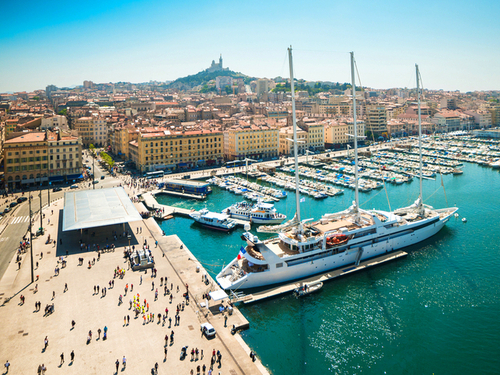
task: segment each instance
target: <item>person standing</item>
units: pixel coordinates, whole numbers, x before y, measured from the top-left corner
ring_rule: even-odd
[[[120,363],[118,359],[117,359],[115,363],[116,369],[116,373],[118,373]]]
[[[74,361],[74,357],[75,357],[74,351],[73,350],[70,354],[71,363],[72,362]]]
[[[125,370],[126,366],[126,358],[124,355],[122,361],[123,366],[123,370]]]
[[[8,359],[4,365],[5,369],[6,367],[6,372],[4,373],[8,373],[9,371],[10,365],[10,361],[9,363]]]
[[[61,367],[64,362],[64,353],[61,353],[60,357],[61,359],[60,365]]]
[[[44,340],[44,352],[47,348],[48,344],[48,336],[46,336]]]

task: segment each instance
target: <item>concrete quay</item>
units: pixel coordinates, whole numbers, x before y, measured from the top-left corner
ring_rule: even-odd
[[[201,295],[217,288],[211,278],[208,286],[202,282],[203,268],[184,245],[182,249],[178,236],[163,236],[156,222],[152,219],[104,228],[97,228],[88,232],[62,232],[62,199],[44,208],[46,234],[33,240],[34,262],[39,263],[34,273],[38,280],[30,284],[30,251],[23,255],[20,270],[15,262],[11,261],[0,283],[0,335],[0,361],[11,363],[10,374],[35,374],[39,365],[44,364],[48,374],[115,374],[120,373],[149,374],[158,362],[158,374],[190,374],[192,369],[197,374],[197,366],[206,366],[206,374],[210,366],[212,349],[222,353],[222,366],[214,364],[214,374],[266,374],[267,370],[258,361],[254,362],[249,358],[249,349],[238,334],[232,335],[229,329],[234,325],[244,327],[248,323],[236,307],[225,325],[225,319],[216,308],[200,308]],[[132,272],[123,257],[123,250],[129,246],[129,240],[121,234],[125,230],[132,234],[130,245],[139,246],[146,241],[153,254],[158,275],[153,279],[151,272]],[[154,322],[144,322],[142,315],[136,318],[128,302],[137,294],[149,304],[149,312],[155,314]],[[189,286],[190,302],[180,313],[180,326],[174,326],[175,307],[183,302],[186,282]],[[209,340],[201,336],[200,323],[209,321],[217,331],[216,337]],[[173,284],[172,303],[161,287],[160,277],[168,277],[167,285]],[[117,250],[102,252],[99,260],[93,244],[103,247],[114,244]],[[170,327],[167,319],[166,324],[158,323],[158,314],[165,314],[165,308],[169,309],[168,316],[173,319]],[[193,347],[203,351],[204,355],[192,361],[190,352]],[[116,267],[125,268],[125,277],[112,278]],[[179,358],[181,348],[188,345],[188,355],[182,362]],[[165,346],[165,336],[174,330],[174,341]],[[54,303],[54,313],[44,315],[45,306]],[[96,332],[108,328],[106,341]],[[37,301],[41,302],[41,312],[34,309]],[[46,244],[48,235],[58,242]],[[92,339],[87,343],[88,332],[92,330]],[[44,337],[50,342],[44,351]],[[115,366],[116,359],[120,362],[118,373]],[[98,284],[101,291],[95,294],[94,289]],[[126,356],[126,368],[122,364],[122,357]],[[74,362],[69,357],[73,350],[75,355]],[[105,286],[108,291],[103,298],[102,291]],[[159,296],[155,301],[155,291],[158,287]],[[62,267],[61,259],[66,260],[66,266]],[[116,231],[117,239],[113,238],[112,230]],[[85,250],[85,245],[90,245],[90,251]],[[121,294],[124,303],[118,303]],[[131,321],[123,322],[128,315]],[[64,353],[64,363],[59,356]],[[57,266],[60,274],[54,273]],[[126,283],[130,288],[125,292]],[[84,258],[80,266],[79,258]],[[26,299],[21,303],[21,295]],[[72,329],[72,319],[76,324]]]

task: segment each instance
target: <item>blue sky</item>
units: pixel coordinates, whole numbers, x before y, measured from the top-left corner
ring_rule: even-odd
[[[171,80],[203,70],[222,52],[225,66],[251,76],[264,77],[289,76],[285,48],[293,45],[295,77],[310,80],[349,82],[349,52],[354,50],[362,85],[376,88],[415,87],[414,63],[419,64],[425,88],[466,91],[500,89],[500,1],[396,0],[382,1],[364,0],[342,1],[329,0],[217,1],[113,1],[25,1],[21,3],[4,0],[2,6],[4,16],[0,28],[0,92],[44,89],[49,83],[60,87],[82,84],[85,79],[98,83],[123,81],[138,82]]]

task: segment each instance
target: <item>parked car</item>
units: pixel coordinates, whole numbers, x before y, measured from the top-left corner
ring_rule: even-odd
[[[99,180],[95,180],[94,179],[93,184],[98,184],[99,182]]]
[[[100,178],[101,180],[105,179],[105,176],[103,174]]]
[[[62,190],[62,188],[58,187],[54,187],[56,188],[53,188],[53,192],[63,191]]]
[[[14,207],[19,203],[15,201],[10,203],[10,207]]]
[[[77,189],[78,187],[78,185],[74,184],[70,186],[70,189]]]
[[[204,335],[208,338],[211,337],[215,337],[216,333],[216,332],[213,326],[209,323],[204,323],[202,324],[201,325],[201,330]]]
[[[21,197],[17,199],[17,203],[23,203],[21,202],[27,201],[28,198],[26,197]]]
[[[10,207],[6,207],[3,212],[5,213],[3,214],[5,214],[11,211],[11,208]]]

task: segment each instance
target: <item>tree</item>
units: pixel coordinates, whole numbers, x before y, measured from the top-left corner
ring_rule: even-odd
[[[67,110],[66,108],[61,110],[57,113],[60,115],[62,115],[66,116],[67,114]]]
[[[90,144],[89,147],[90,150],[94,150],[95,148],[96,147],[92,144]]]

